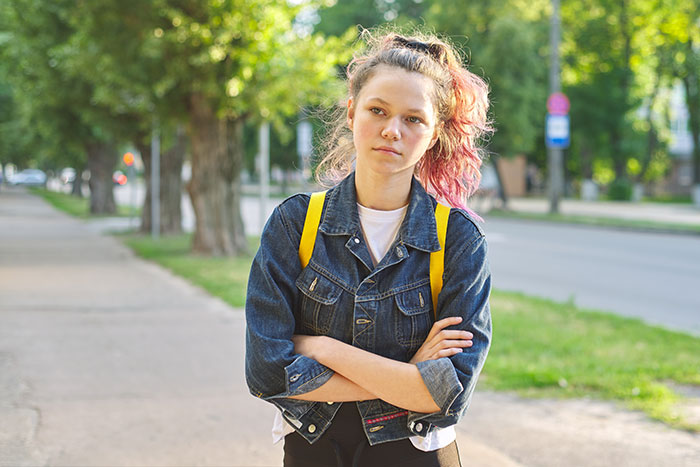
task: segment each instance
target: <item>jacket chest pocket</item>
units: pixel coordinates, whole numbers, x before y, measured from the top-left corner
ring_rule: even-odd
[[[297,279],[296,284],[301,293],[300,308],[297,314],[297,329],[317,335],[325,335],[329,333],[337,306],[338,299],[342,291],[342,288],[321,274],[307,267]]]
[[[430,288],[426,286],[399,293],[395,295],[395,299],[396,309],[394,313],[395,329],[395,333],[399,344],[411,351],[415,352],[422,344],[425,340],[429,332],[432,325],[432,308],[430,292]]]

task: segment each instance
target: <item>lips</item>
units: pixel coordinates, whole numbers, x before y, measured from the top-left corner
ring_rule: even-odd
[[[377,147],[373,149],[376,151],[378,151],[388,153],[395,155],[401,155],[401,153],[395,149],[394,149],[390,147],[383,146],[381,147]]]

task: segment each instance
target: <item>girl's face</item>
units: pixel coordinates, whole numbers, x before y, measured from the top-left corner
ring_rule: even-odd
[[[426,151],[434,145],[438,136],[438,126],[437,117],[432,100],[434,85],[431,79],[417,72],[409,72],[397,67],[381,65],[363,86],[355,99],[351,97],[348,101],[348,123],[353,133],[353,138],[357,156],[356,170],[370,170],[379,175],[413,175],[414,168]]]

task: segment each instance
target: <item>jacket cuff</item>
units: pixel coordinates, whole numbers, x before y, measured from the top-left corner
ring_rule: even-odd
[[[315,360],[301,355],[290,364],[285,367],[286,397],[294,396],[312,391],[318,388],[324,384],[331,378],[334,373],[331,369],[319,363]]]
[[[431,360],[419,362],[417,364],[418,369],[429,392],[435,402],[440,408],[441,414],[447,414],[452,404],[463,390],[463,386],[459,380],[455,369],[451,361],[447,358],[443,357],[436,360]]]

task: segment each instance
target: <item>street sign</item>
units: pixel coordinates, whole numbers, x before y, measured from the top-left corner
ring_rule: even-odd
[[[570,143],[569,126],[569,115],[547,115],[546,126],[546,146],[549,148],[568,148]]]
[[[569,100],[566,95],[560,92],[558,92],[550,95],[547,101],[547,109],[550,115],[564,115],[568,114],[570,108],[570,104]]]

